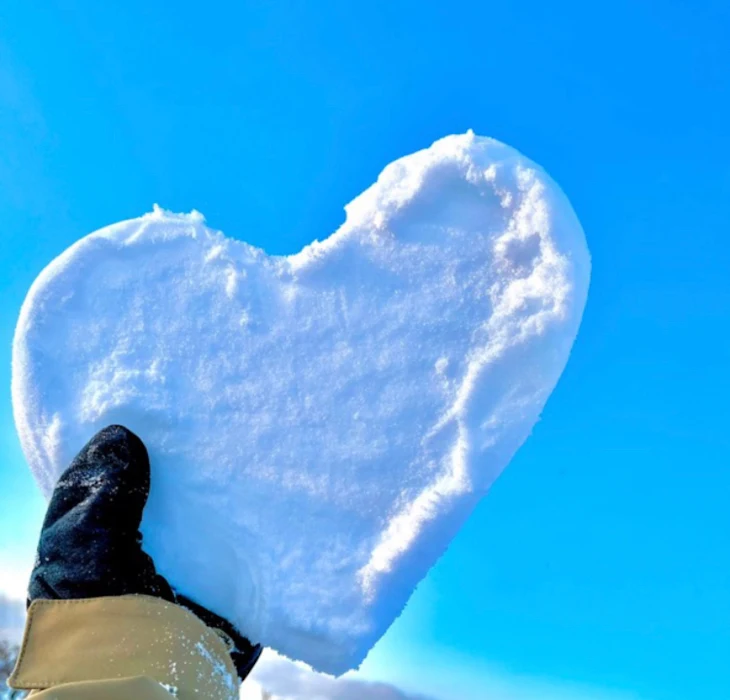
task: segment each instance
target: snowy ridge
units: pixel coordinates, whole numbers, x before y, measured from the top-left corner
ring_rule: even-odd
[[[178,215],[161,210],[101,230],[84,238],[48,266],[31,288],[18,321],[13,356],[13,403],[17,428],[30,466],[46,496],[69,461],[97,429],[116,421],[136,431],[149,447],[154,483],[143,525],[146,547],[174,586],[234,622],[249,636],[320,670],[339,674],[357,665],[401,611],[411,593],[530,432],[567,361],[586,301],[590,263],[582,229],[565,196],[542,170],[508,146],[469,133],[440,140],[431,147],[390,164],[372,187],[346,206],[347,220],[336,233],[290,257],[276,257],[208,228],[201,214]]]

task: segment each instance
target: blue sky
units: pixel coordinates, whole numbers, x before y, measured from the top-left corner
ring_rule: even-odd
[[[593,280],[583,326],[567,370],[534,433],[412,600],[409,608],[373,653],[365,674],[447,697],[483,697],[505,677],[518,689],[504,698],[548,698],[598,698],[614,689],[643,700],[724,699],[730,697],[727,660],[730,649],[730,443],[728,421],[730,322],[730,149],[729,6],[724,2],[486,2],[242,2],[170,3],[6,0],[0,10],[0,225],[0,451],[0,585],[13,590],[32,552],[43,505],[24,466],[12,421],[9,387],[11,338],[22,298],[40,269],[82,235],[106,224],[147,212],[155,201],[172,210],[200,209],[211,225],[274,253],[292,253],[341,224],[344,204],[370,184],[387,162],[468,128],[505,141],[544,166],[566,191],[583,223],[593,258]]]

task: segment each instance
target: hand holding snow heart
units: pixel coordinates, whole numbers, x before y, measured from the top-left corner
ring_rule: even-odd
[[[507,146],[469,134],[444,139],[387,167],[376,183],[347,207],[347,222],[331,236],[290,257],[275,257],[207,228],[200,214],[176,215],[160,211],[100,230],[78,242],[42,272],[26,299],[17,328],[13,362],[13,401],[17,426],[28,461],[44,493],[49,494],[60,472],[94,432],[111,422],[124,424],[143,438],[152,462],[152,490],[143,526],[146,547],[167,579],[185,594],[235,623],[251,638],[325,671],[339,673],[357,665],[402,609],[409,596],[531,430],[568,357],[586,299],[590,264],[582,230],[567,200],[543,171]]]

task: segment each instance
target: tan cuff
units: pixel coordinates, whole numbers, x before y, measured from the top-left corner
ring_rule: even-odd
[[[38,600],[29,609],[24,638],[16,667],[9,681],[10,686],[20,689],[43,689],[67,683],[147,677],[170,689],[181,700],[232,700],[238,697],[239,682],[235,668],[226,647],[220,637],[189,611],[163,600],[146,596],[113,597],[62,601]]]

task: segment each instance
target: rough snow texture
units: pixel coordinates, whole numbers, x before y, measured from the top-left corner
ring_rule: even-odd
[[[29,464],[47,497],[62,470],[94,432],[110,423],[122,423],[139,434],[150,449],[154,483],[143,525],[146,547],[172,585],[240,626],[251,638],[324,671],[340,673],[358,664],[403,608],[414,587],[436,561],[477,503],[529,434],[566,363],[586,300],[590,263],[582,228],[564,195],[541,169],[507,146],[471,133],[448,137],[387,167],[375,184],[346,207],[346,223],[330,237],[288,257],[275,257],[206,227],[201,214],[177,215],[162,210],[94,232],[70,248],[39,275],[22,308],[13,349],[13,401],[17,427]]]

